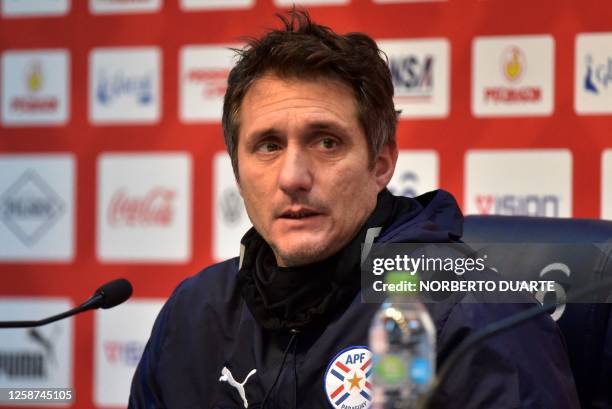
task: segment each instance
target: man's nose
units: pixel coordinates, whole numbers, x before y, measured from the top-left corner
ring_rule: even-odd
[[[289,146],[286,150],[280,170],[279,179],[279,188],[289,195],[301,192],[308,191],[312,188],[313,178],[313,174],[310,161],[307,154],[299,147]]]

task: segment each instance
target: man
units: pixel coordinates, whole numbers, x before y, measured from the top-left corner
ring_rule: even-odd
[[[374,41],[363,34],[337,35],[329,29],[311,22],[306,12],[294,12],[283,18],[284,28],[269,33],[239,52],[241,58],[230,74],[223,112],[223,128],[236,179],[253,227],[241,240],[241,257],[214,265],[181,283],[161,311],[134,378],[130,400],[130,408],[365,408],[370,405],[368,380],[366,375],[368,327],[379,305],[360,302],[360,259],[363,242],[372,241],[376,230],[379,242],[457,242],[461,236],[462,216],[451,194],[439,190],[414,199],[394,197],[385,188],[392,176],[397,158],[395,132],[397,119],[389,70]],[[528,322],[515,331],[482,344],[477,353],[466,356],[433,402],[436,408],[576,408],[578,404],[561,337],[553,321],[547,317]],[[428,306],[437,330],[438,364],[472,331],[524,307],[512,305],[437,304]],[[353,351],[354,361],[344,364],[343,394],[329,390],[329,368],[344,351]]]

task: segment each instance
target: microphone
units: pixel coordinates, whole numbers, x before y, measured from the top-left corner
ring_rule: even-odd
[[[491,337],[514,327],[530,319],[546,313],[553,311],[558,307],[581,299],[581,298],[603,290],[612,289],[612,277],[608,277],[599,282],[583,288],[574,293],[555,301],[537,305],[503,319],[490,324],[468,336],[462,344],[448,357],[435,378],[429,391],[418,408],[425,409],[429,408],[436,393],[448,378],[450,373],[460,359],[471,349],[485,340]]]
[[[98,288],[92,296],[79,306],[70,310],[41,320],[21,321],[0,321],[0,328],[28,328],[41,326],[88,310],[101,308],[106,309],[112,308],[126,301],[132,295],[133,289],[131,284],[127,279],[120,278],[107,283]]]

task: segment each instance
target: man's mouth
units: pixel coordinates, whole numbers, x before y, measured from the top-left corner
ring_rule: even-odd
[[[303,208],[303,209],[292,210],[288,210],[284,212],[280,215],[280,218],[287,219],[293,219],[297,220],[315,216],[322,214],[311,209],[307,209]]]

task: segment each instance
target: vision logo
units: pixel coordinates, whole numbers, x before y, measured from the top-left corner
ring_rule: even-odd
[[[506,195],[476,195],[475,202],[479,214],[484,215],[517,215],[546,217],[559,217],[559,197],[552,195],[516,195],[508,194]]]
[[[601,90],[608,90],[608,85],[612,80],[612,58],[607,57],[605,63],[596,64],[593,62],[593,58],[591,54],[587,54],[585,59],[586,69],[584,80],[584,87],[585,91],[595,94],[599,94]]]
[[[518,215],[548,217],[572,217],[572,154],[566,149],[554,149],[502,149],[500,150],[469,150],[465,158],[465,180],[464,211],[468,214],[497,215]]]
[[[517,47],[510,47],[503,53],[502,58],[502,64],[503,72],[506,78],[510,81],[515,81],[519,80],[526,66],[526,61],[525,56],[521,49]]]
[[[46,183],[42,177],[32,170],[26,170],[0,197],[0,219],[19,240],[29,247],[34,244],[63,216],[65,209],[65,204],[62,198]]]

